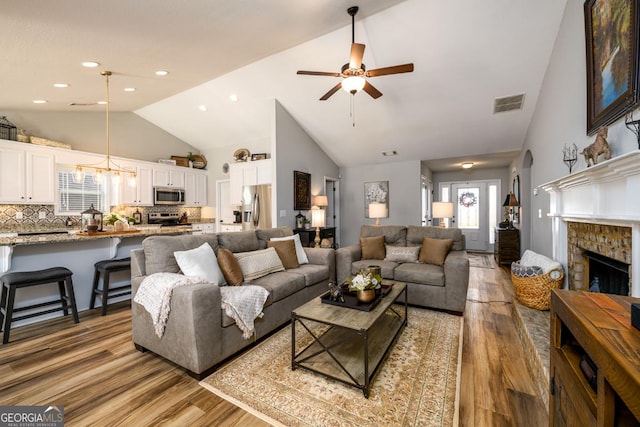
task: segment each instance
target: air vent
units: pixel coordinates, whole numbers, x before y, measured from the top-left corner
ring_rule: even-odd
[[[525,93],[521,94],[515,95],[499,98],[496,98],[494,102],[494,114],[497,113],[509,111],[522,109],[524,101]]]
[[[90,103],[73,102],[67,105],[72,106],[77,106],[79,107],[94,106],[98,104],[96,102]]]

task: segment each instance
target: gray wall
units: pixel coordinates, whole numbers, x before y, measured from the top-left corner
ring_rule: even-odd
[[[473,169],[455,171],[439,172],[433,172],[434,196],[434,201],[439,201],[439,184],[442,182],[462,182],[469,181],[492,180],[497,179],[501,181],[501,194],[499,198],[501,203],[512,188],[512,182],[509,177],[509,170],[506,168],[490,169]],[[500,217],[502,217],[501,210],[500,212]]]
[[[339,168],[303,129],[279,102],[275,100],[275,140],[277,144],[275,148],[276,153],[275,160],[277,187],[274,192],[278,212],[277,219],[277,226],[286,226],[295,227],[295,217],[298,212],[293,210],[293,171],[295,170],[311,174],[311,196],[324,194],[324,177],[339,178]],[[340,210],[341,228],[345,226],[345,210],[342,205]],[[307,211],[301,212],[310,219]],[[285,216],[280,216],[281,211],[285,211]]]
[[[73,150],[77,150],[102,154],[106,154],[106,114],[102,112],[44,112],[22,111],[6,111],[1,113],[19,129],[23,129],[30,135],[70,144]],[[110,155],[155,162],[160,159],[169,159],[171,155],[187,156],[188,152],[199,153],[199,150],[131,112],[111,112],[110,117]]]
[[[421,164],[419,160],[412,161],[341,168],[340,190],[341,194],[341,245],[345,246],[359,242],[360,227],[364,224],[372,224],[375,220],[365,218],[364,205],[364,183],[374,181],[389,181],[389,218],[380,219],[383,225],[421,225]]]
[[[524,171],[525,154],[529,149],[533,158],[529,183],[521,182],[521,192],[530,198],[522,203],[529,203],[530,225],[523,224],[522,234],[526,233],[523,243],[529,242],[528,247],[537,252],[552,257],[552,222],[546,215],[549,211],[550,196],[540,188],[537,196],[533,195],[535,189],[542,184],[569,174],[568,168],[562,161],[562,145],[575,143],[580,151],[594,141],[595,137],[586,135],[586,57],[583,0],[569,0],[566,5],[565,12],[545,77],[534,115],[526,136],[522,152],[509,169],[515,168],[518,175],[527,176],[528,171]],[[625,126],[623,117],[609,127],[608,141],[611,147],[613,157],[638,149],[636,138]],[[586,164],[580,155],[574,171],[585,170]],[[538,209],[542,210],[542,218],[538,218]],[[640,117],[636,110],[636,118]]]

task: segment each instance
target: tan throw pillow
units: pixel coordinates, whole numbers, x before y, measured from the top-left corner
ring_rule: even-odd
[[[247,252],[235,253],[234,255],[237,260],[242,272],[245,282],[247,283],[271,273],[284,270],[284,267],[274,247],[265,249]]]
[[[296,246],[294,240],[284,240],[280,241],[271,241],[267,242],[267,247],[274,247],[285,269],[289,269],[298,268],[299,264],[296,252]]]
[[[453,244],[453,239],[433,239],[428,237],[424,237],[419,256],[419,262],[442,266],[448,253],[451,249]]]
[[[226,280],[227,284],[237,286],[242,284],[244,278],[239,264],[237,260],[233,254],[230,250],[223,248],[219,248],[217,256],[219,265]]]
[[[360,244],[362,251],[362,259],[376,259],[383,260],[385,257],[385,251],[384,236],[376,236],[378,237],[360,238]]]

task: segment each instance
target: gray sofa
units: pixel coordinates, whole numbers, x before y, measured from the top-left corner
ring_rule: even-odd
[[[372,259],[363,259],[360,243],[340,248],[336,251],[336,266],[338,283],[343,283],[345,279],[370,265],[381,265],[383,278],[398,280],[407,283],[408,289],[407,302],[414,305],[445,310],[461,314],[464,312],[469,280],[469,259],[465,249],[465,237],[459,229],[451,228],[391,225],[387,226],[362,225],[359,237],[374,237],[383,235],[385,245],[398,246],[421,246],[425,237],[437,239],[453,239],[452,249],[447,255],[443,266],[414,262],[400,263],[388,260]]]
[[[327,290],[329,282],[335,281],[335,251],[331,249],[303,248],[310,262],[298,268],[272,273],[251,282],[268,290],[269,296],[264,306],[264,316],[255,320],[255,338],[246,340],[233,320],[222,311],[220,287],[210,284],[200,284],[178,287],[174,289],[171,301],[171,309],[163,337],[159,338],[155,333],[149,313],[139,304],[132,302],[132,331],[134,344],[139,351],[149,350],[187,369],[192,376],[202,378],[215,369],[216,364],[289,321],[292,310]],[[132,292],[134,297],[146,275],[159,272],[180,272],[173,252],[194,249],[207,242],[216,253],[221,246],[235,253],[264,249],[269,238],[293,235],[291,228],[282,227],[273,229],[200,235],[150,236],[143,241],[143,248],[131,251]]]

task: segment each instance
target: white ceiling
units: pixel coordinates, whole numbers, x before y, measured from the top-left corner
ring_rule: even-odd
[[[273,99],[277,99],[330,156],[341,166],[419,159],[426,160],[475,157],[521,149],[567,0],[496,0],[455,2],[430,0],[287,1],[137,0],[63,0],[57,1],[24,0],[3,2],[0,18],[3,46],[0,58],[0,110],[100,111],[104,106],[70,107],[70,102],[91,103],[104,98],[104,82],[98,71],[111,69],[111,111],[133,111],[202,151],[219,146],[251,147],[271,139]],[[355,128],[350,117],[350,96],[341,90],[324,103],[317,99],[338,82],[338,78],[295,75],[296,70],[338,71],[348,59],[351,40],[351,19],[345,10],[354,3],[361,7],[356,19],[355,42],[367,44],[363,61],[369,69],[414,62],[415,72],[369,79],[385,95],[375,101],[363,92],[353,97]],[[526,92],[523,110],[493,115],[494,98]],[[79,64],[87,59],[102,63],[98,69],[85,69]],[[57,82],[68,82],[72,87],[58,90],[51,85]],[[161,68],[171,73],[163,79],[152,74]],[[397,157],[382,157],[381,151],[397,150]],[[46,105],[32,105],[33,99],[47,99]],[[137,87],[134,93],[123,93],[124,87]],[[228,97],[236,93],[240,100],[234,104]],[[199,105],[207,105],[207,112],[198,111]]]

